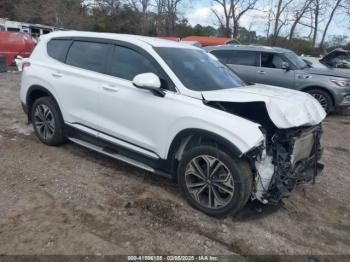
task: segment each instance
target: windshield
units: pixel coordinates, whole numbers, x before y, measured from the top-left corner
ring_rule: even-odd
[[[202,50],[179,48],[174,48],[162,47],[160,48],[154,48],[157,52],[180,80],[187,88],[196,91],[207,91],[233,88],[243,86],[245,83],[228,68],[217,60]]]
[[[303,69],[308,67],[306,63],[298,56],[293,52],[286,52],[288,53],[284,53],[285,57],[295,66],[298,68],[296,69]]]

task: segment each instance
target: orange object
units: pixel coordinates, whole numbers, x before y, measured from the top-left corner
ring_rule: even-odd
[[[181,39],[181,41],[195,41],[199,42],[202,46],[212,46],[223,45],[233,43],[238,44],[239,42],[231,38],[219,37],[215,37],[197,36],[189,36]]]
[[[21,56],[24,58],[26,58],[30,56],[32,52],[35,47],[35,42],[32,38],[32,37],[27,34],[18,32],[0,32],[0,54],[4,55],[6,58],[6,64],[8,65],[12,65],[14,64],[14,60],[17,56]]]

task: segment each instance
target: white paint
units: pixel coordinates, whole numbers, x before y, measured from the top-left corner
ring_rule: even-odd
[[[316,99],[315,99],[310,95],[306,93],[289,89],[259,84],[255,84],[255,85],[230,89],[203,92],[203,96],[206,100],[211,101],[236,102],[251,102],[260,101],[264,102],[270,117],[274,124],[279,128],[288,128],[309,125],[317,125],[326,117],[326,113]]]

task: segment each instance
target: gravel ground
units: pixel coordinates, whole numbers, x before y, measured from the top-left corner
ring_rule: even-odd
[[[324,133],[323,144],[325,149],[322,161],[325,165],[325,170],[322,176],[318,178],[316,184],[300,186],[289,199],[285,200],[285,205],[275,212],[251,217],[241,216],[234,218],[217,219],[211,218],[191,208],[184,200],[173,182],[150,174],[71,143],[58,147],[48,147],[39,142],[33,133],[32,128],[27,126],[25,116],[20,108],[19,94],[20,72],[0,74],[0,254],[78,254],[82,255],[141,254],[201,254],[222,255],[226,254],[253,255],[293,254],[308,255],[350,255],[350,175],[350,112],[329,116],[324,122]]]

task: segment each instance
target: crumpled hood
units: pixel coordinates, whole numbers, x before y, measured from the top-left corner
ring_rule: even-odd
[[[336,69],[331,69],[313,68],[308,68],[300,71],[300,72],[308,74],[322,75],[327,76],[331,76],[345,78],[350,78],[350,74],[348,73],[343,72]]]
[[[288,128],[311,125],[317,125],[326,117],[326,113],[317,100],[307,93],[302,92],[278,87],[259,84],[255,84],[255,85],[229,89],[202,92],[202,96],[206,101],[219,102],[232,102],[236,103],[259,102],[264,102],[270,118],[277,128]]]

